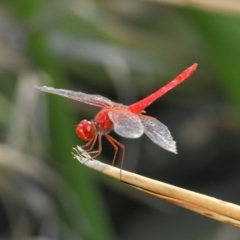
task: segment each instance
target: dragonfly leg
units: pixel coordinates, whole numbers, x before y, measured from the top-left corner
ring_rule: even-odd
[[[90,152],[87,153],[92,154],[97,153],[95,155],[90,158],[91,159],[93,159],[100,155],[102,151],[102,143],[101,138],[102,140],[102,136],[100,133],[96,138],[93,145],[95,145],[96,140],[98,137],[98,150]],[[93,148],[91,145],[91,150]]]
[[[120,168],[120,181],[122,178],[122,171],[124,159],[125,152],[125,148],[124,145],[123,145],[115,139],[112,137],[108,135],[105,135],[105,136],[109,142],[110,142],[113,147],[115,151],[112,163],[112,166],[114,166],[114,165],[118,151],[119,147],[122,149],[122,156]]]
[[[89,155],[96,153],[97,153],[97,154],[86,160],[83,164],[87,163],[86,162],[95,158],[99,155],[100,155],[100,154],[102,150],[101,137],[103,135],[98,135],[88,141],[85,145],[79,147],[83,148],[88,147],[89,147],[89,148],[85,150]],[[94,151],[91,151],[95,145],[97,138],[99,143],[98,146],[99,144],[98,150]]]
[[[91,139],[84,145],[83,145],[79,147],[83,148],[90,147],[86,150],[84,151],[88,152],[91,151],[93,148],[96,142],[97,138],[97,136],[95,136],[95,137]]]

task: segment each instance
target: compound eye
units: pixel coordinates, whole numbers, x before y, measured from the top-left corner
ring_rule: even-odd
[[[87,120],[83,120],[77,125],[76,130],[77,135],[82,139],[82,140],[87,141],[94,137],[95,135],[95,128],[93,122]]]

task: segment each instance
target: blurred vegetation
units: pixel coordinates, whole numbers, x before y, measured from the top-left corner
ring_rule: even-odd
[[[92,119],[99,109],[84,104],[39,92],[33,86],[46,85],[94,94],[99,94],[121,103],[130,104],[158,89],[194,62],[199,62],[199,67],[191,78],[160,99],[147,109],[147,114],[155,117],[168,126],[178,145],[178,155],[171,154],[161,149],[145,137],[134,140],[122,139],[112,134],[126,146],[126,154],[124,169],[238,204],[240,200],[238,189],[240,181],[240,66],[240,11],[239,2],[233,0],[221,6],[222,2],[213,1],[210,7],[199,1],[193,6],[186,6],[183,1],[170,1],[176,5],[167,5],[168,1],[147,1],[27,0],[0,1],[0,187],[0,239],[149,239],[205,239],[240,239],[240,230],[203,217],[128,188],[120,182],[113,181],[84,167],[74,159],[71,153],[74,146],[83,144],[75,135],[75,126],[82,119]],[[99,159],[111,163],[113,149],[105,141],[103,153]]]

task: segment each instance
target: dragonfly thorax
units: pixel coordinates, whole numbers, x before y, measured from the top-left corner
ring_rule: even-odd
[[[87,141],[93,138],[94,138],[95,134],[95,124],[92,122],[87,120],[83,120],[77,125],[76,130],[77,135],[82,139],[82,140]]]

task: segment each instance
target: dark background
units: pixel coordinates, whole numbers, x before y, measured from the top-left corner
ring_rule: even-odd
[[[46,85],[94,94],[100,94],[114,101],[128,105],[150,94],[168,82],[186,68],[195,62],[199,63],[197,71],[186,81],[151,105],[147,110],[147,115],[155,117],[168,126],[177,144],[179,154],[175,155],[162,149],[149,140],[146,136],[134,140],[122,139],[114,133],[110,134],[126,146],[124,169],[155,179],[234,203],[239,204],[240,200],[239,186],[240,182],[240,63],[240,5],[238,1],[229,1],[223,6],[215,0],[209,6],[199,1],[193,6],[185,6],[183,0],[174,5],[168,5],[166,1],[137,1],[23,0],[0,1],[0,239],[9,239],[152,239],[183,240],[188,239],[203,240],[240,239],[240,231],[236,228],[231,227],[134,190],[117,181],[90,170],[78,163],[71,154],[72,148],[83,143],[75,134],[75,127],[81,119],[92,119],[100,109],[81,103],[40,92],[33,87]],[[110,164],[113,154],[111,146],[104,140],[103,154],[97,159]]]

